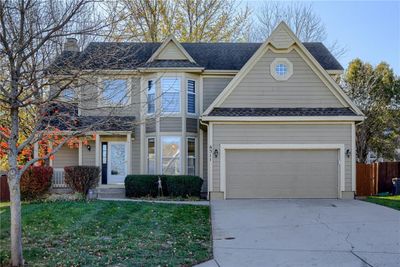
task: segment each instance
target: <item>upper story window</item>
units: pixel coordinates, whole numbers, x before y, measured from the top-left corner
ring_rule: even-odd
[[[61,96],[64,100],[68,101],[72,101],[76,99],[76,93],[74,89],[69,87],[67,88],[66,88],[61,92]]]
[[[129,104],[129,94],[127,84],[127,80],[123,79],[111,79],[109,80],[103,80],[102,100],[105,104],[114,105],[124,105]]]
[[[286,58],[277,58],[271,63],[270,70],[271,76],[276,80],[280,81],[287,80],[290,78],[293,73],[293,64]]]
[[[149,80],[148,82],[147,95],[147,113],[150,114],[154,113],[155,111],[155,103],[156,89],[155,84],[153,80]]]
[[[162,78],[161,81],[161,96],[162,102],[161,109],[162,107],[162,112],[167,113],[179,113],[180,111],[180,94],[181,82],[180,78]]]
[[[194,80],[188,80],[187,83],[187,112],[190,114],[196,114],[196,84]]]

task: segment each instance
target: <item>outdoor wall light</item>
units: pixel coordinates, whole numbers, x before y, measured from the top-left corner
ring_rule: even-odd
[[[349,157],[350,159],[351,154],[351,150],[349,149],[347,149],[345,153],[348,159]]]
[[[87,145],[87,150],[90,151],[91,151],[91,146],[89,145]]]
[[[219,153],[218,149],[215,149],[213,152],[214,158],[217,158]]]

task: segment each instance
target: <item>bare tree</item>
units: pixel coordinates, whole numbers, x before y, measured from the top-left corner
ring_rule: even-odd
[[[98,86],[93,80],[93,73],[77,68],[76,59],[79,54],[78,46],[72,37],[79,37],[82,45],[97,38],[104,38],[110,28],[105,23],[106,19],[96,11],[98,0],[79,0],[63,1],[41,0],[2,0],[0,4],[0,66],[1,70],[0,81],[0,141],[7,145],[5,150],[8,168],[8,181],[10,190],[11,210],[11,260],[13,266],[20,266],[24,264],[22,250],[20,180],[24,171],[37,162],[49,159],[65,144],[75,137],[93,130],[100,125],[112,122],[111,110],[94,120],[82,122],[77,116],[77,108],[87,108],[83,106],[79,107],[76,102],[65,99],[64,92],[72,88],[76,90],[89,85]],[[19,161],[19,157],[24,150],[32,148],[34,144],[45,139],[53,143],[53,147],[40,155],[35,155],[23,161]],[[80,64],[90,67],[91,62],[98,62],[107,53],[103,51],[101,54],[95,55]],[[62,52],[62,42],[70,37],[67,52]],[[121,61],[125,52],[118,51]],[[70,134],[61,134],[65,132]]]
[[[256,19],[254,22],[253,32],[251,34],[251,39],[254,41],[263,41],[270,36],[272,32],[281,21],[285,21],[301,41],[306,42],[324,42],[327,38],[326,30],[322,20],[314,10],[312,3],[296,2],[285,3],[281,2],[270,1],[266,2],[263,2],[259,10],[256,14]],[[345,48],[340,46],[336,40],[328,47],[332,54],[333,54],[337,57],[343,56],[347,52]]]
[[[159,42],[166,38],[169,34],[174,34],[180,42],[207,42],[247,40],[249,27],[250,10],[247,6],[242,9],[237,1],[228,0],[184,0],[180,1],[164,0],[123,0],[109,2],[108,7],[119,15],[118,23],[113,23],[115,40],[131,40],[138,41]]]

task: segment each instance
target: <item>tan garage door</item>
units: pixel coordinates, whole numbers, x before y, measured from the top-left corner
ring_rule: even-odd
[[[227,198],[338,198],[338,154],[337,150],[275,150],[253,149],[234,149],[230,150],[226,150],[226,182]]]

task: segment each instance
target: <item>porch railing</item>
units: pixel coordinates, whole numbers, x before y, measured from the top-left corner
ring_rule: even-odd
[[[55,188],[65,188],[69,187],[65,184],[64,177],[64,169],[62,168],[54,168],[53,171],[52,187]]]

